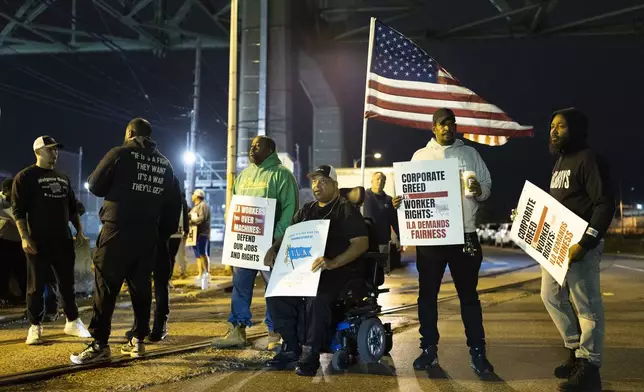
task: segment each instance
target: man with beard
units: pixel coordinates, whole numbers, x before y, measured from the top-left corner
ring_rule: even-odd
[[[465,245],[421,246],[416,247],[419,282],[418,312],[420,324],[421,344],[421,355],[413,362],[414,370],[425,370],[438,365],[438,352],[437,347],[440,336],[438,329],[438,295],[445,270],[448,265],[459,297],[462,318],[470,354],[470,367],[480,376],[488,376],[494,372],[494,368],[486,357],[486,345],[481,306],[477,290],[479,272],[483,259],[482,250],[476,234],[475,219],[479,204],[488,199],[491,193],[492,182],[488,168],[478,152],[457,138],[457,120],[453,111],[444,107],[434,112],[432,130],[435,136],[426,146],[415,153],[411,161],[457,158],[460,171],[472,171],[477,174],[469,188],[473,195],[462,197]],[[398,208],[403,200],[399,195],[393,199],[394,208]]]
[[[277,155],[275,142],[270,138],[263,136],[258,136],[253,139],[249,152],[250,166],[243,170],[235,180],[232,194],[274,199],[277,201],[273,238],[280,241],[298,207],[298,188],[296,180],[292,172],[283,165]],[[228,319],[229,325],[228,331],[225,336],[215,338],[212,343],[214,348],[221,348],[242,347],[247,344],[246,335],[246,328],[252,326],[251,320],[252,316],[250,309],[253,293],[254,284],[258,270],[245,268],[233,267],[233,289],[231,301],[231,311]],[[269,335],[267,349],[272,351],[280,347],[280,335],[274,332],[272,319],[267,307],[265,321]],[[267,285],[270,277],[270,271],[260,271],[263,279]]]
[[[90,192],[99,197],[104,197],[104,203],[100,211],[102,226],[94,256],[95,277],[93,317],[89,327],[93,340],[82,352],[71,354],[70,359],[75,365],[110,360],[111,352],[108,342],[111,331],[112,316],[123,282],[127,281],[135,317],[134,336],[121,349],[121,353],[133,357],[140,357],[145,354],[144,339],[150,333],[149,325],[151,305],[151,273],[154,263],[159,232],[169,235],[176,230],[180,208],[180,191],[173,186],[174,173],[171,164],[156,148],[156,143],[151,139],[152,127],[146,119],[136,118],[128,123],[123,145],[112,149],[103,158],[88,179]],[[167,222],[172,228],[159,227],[160,222]]]
[[[569,351],[569,358],[553,372],[557,378],[568,379],[560,385],[562,391],[582,391],[586,392],[601,391],[601,379],[599,371],[602,361],[604,341],[604,316],[600,284],[599,267],[604,247],[603,238],[613,218],[615,209],[611,188],[607,163],[586,145],[588,118],[579,110],[572,108],[557,111],[551,116],[550,150],[559,156],[552,173],[550,194],[564,206],[589,223],[587,230],[581,240],[569,249],[569,268],[564,285],[560,286],[546,270],[542,269],[541,296],[546,308],[554,322],[564,341],[564,345]],[[571,307],[571,298],[576,308]]]
[[[45,287],[52,279],[51,273],[52,269],[59,286],[63,307],[67,318],[64,333],[79,337],[89,337],[89,333],[79,317],[74,288],[74,276],[75,258],[74,242],[69,227],[71,221],[77,232],[76,241],[79,245],[86,241],[77,208],[77,201],[68,176],[56,169],[58,150],[63,147],[50,136],[41,136],[34,141],[33,148],[37,160],[36,164],[21,171],[15,178],[12,189],[11,200],[14,215],[27,261],[27,314],[31,325],[26,341],[28,345],[42,344],[42,323],[45,313],[43,298]]]

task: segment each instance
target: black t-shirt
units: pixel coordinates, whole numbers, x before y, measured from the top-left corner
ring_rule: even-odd
[[[295,215],[292,220],[293,224],[299,223],[305,221],[321,219],[329,219],[330,223],[325,252],[325,257],[330,260],[345,252],[349,248],[351,239],[359,237],[368,237],[367,227],[364,219],[356,207],[343,197],[340,197],[323,207],[319,207],[317,201],[311,202],[304,205]],[[361,273],[365,269],[362,257],[358,259],[344,266],[337,269],[323,272],[324,274],[330,272],[348,274]]]
[[[67,239],[71,238],[71,232],[69,228],[70,216],[77,214],[77,201],[68,176],[59,171],[46,169],[33,165],[18,173],[15,178],[12,190],[12,208],[16,220],[23,219],[27,220],[32,237],[36,240]]]
[[[397,236],[399,236],[399,228],[396,210],[393,207],[392,198],[384,193],[376,194],[370,189],[365,192],[364,211],[364,216],[367,217],[372,218],[375,226],[375,230],[378,236],[378,243],[384,245],[388,244],[391,238],[391,228],[392,226]]]

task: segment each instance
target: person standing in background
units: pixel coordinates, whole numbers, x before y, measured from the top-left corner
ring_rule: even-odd
[[[364,204],[364,216],[373,220],[377,232],[379,248],[381,253],[389,253],[389,244],[391,240],[391,229],[396,233],[396,239],[395,243],[398,248],[399,228],[397,215],[396,211],[393,207],[392,197],[388,195],[384,192],[386,177],[383,172],[377,172],[372,175],[371,184],[371,189],[366,190]]]
[[[193,193],[192,197],[193,207],[189,213],[190,219],[190,225],[196,227],[196,246],[194,246],[194,253],[197,260],[198,272],[197,279],[210,279],[209,268],[210,235],[211,227],[210,221],[211,217],[210,208],[205,201],[205,192],[201,189],[196,189]]]

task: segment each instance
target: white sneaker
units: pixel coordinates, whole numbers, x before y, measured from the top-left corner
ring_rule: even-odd
[[[29,345],[38,345],[43,343],[42,338],[41,340],[42,333],[42,329],[43,329],[41,325],[31,325],[30,330],[29,328],[28,336],[26,340],[26,344]]]
[[[77,320],[71,321],[67,320],[66,324],[64,328],[64,332],[65,334],[82,338],[90,338],[91,334],[83,323],[80,318],[75,319]]]

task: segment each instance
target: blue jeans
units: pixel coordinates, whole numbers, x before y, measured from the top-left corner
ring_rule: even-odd
[[[252,315],[250,310],[252,299],[255,280],[258,272],[260,272],[265,283],[267,285],[270,278],[270,271],[261,271],[237,267],[233,267],[233,288],[231,302],[231,310],[228,321],[235,326],[240,325],[252,326]],[[267,307],[266,312],[265,323],[269,331],[273,333],[273,324]]]
[[[604,314],[600,284],[600,274],[599,266],[603,252],[604,245],[603,240],[596,248],[589,251],[583,260],[573,263],[569,267],[564,286],[560,286],[545,269],[542,269],[541,297],[546,308],[562,337],[566,348],[576,350],[576,357],[585,359],[597,366],[601,366],[604,343]],[[575,306],[576,312],[571,305],[571,299]]]

